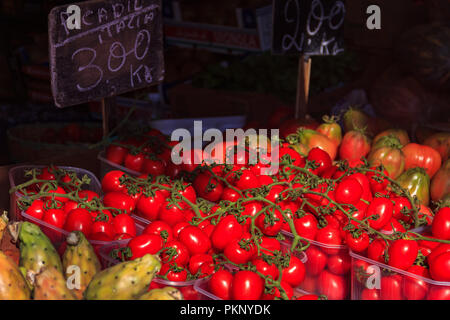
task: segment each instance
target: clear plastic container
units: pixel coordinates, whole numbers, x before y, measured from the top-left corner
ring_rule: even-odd
[[[181,282],[176,282],[170,281],[163,279],[158,278],[154,278],[150,286],[151,289],[156,288],[161,288],[169,286],[177,288],[182,293],[185,300],[201,300],[201,294],[195,290],[194,286],[197,280],[193,280]],[[128,245],[129,239],[121,242],[110,243],[103,246],[99,249],[99,254],[100,260],[102,264],[105,268],[118,264],[119,262],[118,260],[113,258],[110,254],[112,250],[126,247]]]
[[[210,277],[207,278],[202,279],[198,279],[194,286],[195,290],[199,293],[199,300],[223,300],[209,291],[209,281]],[[294,298],[310,293],[304,291],[299,287],[294,289]],[[306,263],[307,259],[306,255],[304,252],[295,255],[304,263]],[[285,253],[289,248],[289,242],[282,242],[282,252]],[[232,272],[237,271],[237,268],[233,266],[225,266]]]
[[[22,217],[22,220],[30,222],[35,224],[39,226],[42,231],[50,240],[54,246],[59,252],[62,255],[65,249],[64,243],[67,237],[70,232],[60,228],[54,226],[44,221],[31,216],[22,211],[21,213]],[[104,267],[107,266],[103,264],[102,258],[100,255],[100,250],[103,246],[108,245],[118,244],[119,246],[123,243],[128,243],[129,239],[109,241],[90,240],[88,239],[98,256]],[[137,236],[141,234],[146,226],[146,224],[144,224],[140,221],[135,219]],[[134,216],[131,217],[135,218]]]
[[[99,153],[97,157],[101,164],[100,173],[101,171],[101,176],[102,180],[103,178],[106,174],[107,173],[114,170],[119,170],[124,172],[131,176],[136,177],[137,177],[143,174],[142,173],[129,169],[121,165],[119,165],[108,160],[106,158],[105,154],[105,150],[104,150]]]
[[[30,179],[29,177],[25,177],[24,174],[25,171],[33,169],[42,169],[49,166],[41,165],[23,165],[14,167],[9,170],[9,175],[10,189],[24,183]],[[87,170],[79,168],[64,166],[58,166],[58,168],[71,172],[75,172],[80,180],[85,174],[90,178],[91,182],[89,185],[84,185],[83,188],[84,189],[93,191],[97,193],[101,196],[102,192],[101,184],[95,175],[91,172]],[[17,200],[23,196],[23,195],[18,192],[14,192],[16,193],[10,195],[10,219],[16,221],[23,219],[21,213],[17,206]]]
[[[306,266],[306,274],[305,279],[299,288],[306,294],[310,294],[323,295],[327,296],[328,300],[349,300],[351,297],[351,258],[346,245],[329,245],[309,239],[310,245],[305,251],[306,257],[305,268]],[[282,231],[292,243],[293,236],[292,233]]]
[[[351,279],[352,285],[352,300],[450,300],[450,282],[443,282],[435,281],[429,278],[425,278],[403,270],[398,269],[362,256],[350,250],[350,255],[352,259],[352,275]]]

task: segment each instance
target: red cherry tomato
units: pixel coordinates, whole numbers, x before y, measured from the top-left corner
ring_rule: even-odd
[[[180,270],[175,270],[170,268],[174,267],[169,264],[162,264],[159,274],[161,275],[165,275],[166,276],[168,281],[179,282],[185,282],[187,279],[187,270],[183,268],[180,268]]]
[[[395,275],[383,276],[382,275],[380,286],[381,286],[380,293],[381,300],[401,300],[403,299],[402,292],[402,277],[398,274],[393,274]]]
[[[145,157],[143,153],[139,153],[135,154],[128,153],[125,157],[124,162],[124,166],[129,169],[139,172],[141,172],[143,167]]]
[[[211,236],[211,241],[214,248],[218,250],[224,250],[227,245],[233,240],[242,236],[243,232],[243,227],[239,223],[236,218],[232,215],[228,215],[220,220],[220,221],[216,226]]]
[[[393,216],[394,218],[408,222],[411,220],[410,212],[412,208],[410,201],[405,197],[401,197],[397,196],[399,197],[394,197],[391,199],[394,204],[393,211]]]
[[[255,223],[256,225],[261,231],[264,234],[268,236],[275,236],[281,231],[283,224],[283,216],[279,210],[275,210],[270,213],[266,212],[259,215],[256,219]]]
[[[213,274],[211,278],[208,282],[209,290],[216,296],[224,300],[231,300],[231,288],[233,280],[233,275],[229,271],[225,270],[220,270]]]
[[[114,170],[109,172],[103,177],[102,182],[102,189],[104,193],[107,193],[117,191],[122,191],[125,187],[125,186],[121,184],[120,179],[125,173],[123,171],[115,170]]]
[[[235,185],[238,189],[243,190],[249,189],[258,188],[261,186],[260,182],[257,177],[250,169],[245,169],[247,170],[242,170],[242,173],[239,179],[235,184]]]
[[[332,164],[332,160],[327,152],[319,148],[315,147],[310,150],[307,157],[307,160],[312,161],[317,165],[319,166],[311,172],[317,175],[321,175],[324,172],[329,168],[330,168]]]
[[[189,262],[190,256],[188,248],[184,244],[176,240],[166,243],[163,251],[161,257],[163,263],[171,263],[171,264],[175,263],[180,266],[184,266]]]
[[[154,221],[145,227],[143,231],[143,234],[153,234],[161,236],[165,241],[166,242],[172,241],[174,236],[172,228],[166,223],[163,221]]]
[[[450,286],[432,286],[429,290],[427,297],[427,300],[450,300]]]
[[[327,255],[316,246],[312,245],[305,251],[307,256],[307,260],[305,264],[306,269],[309,276],[316,276],[320,274],[324,269],[327,263]]]
[[[158,159],[153,159],[145,158],[143,161],[142,167],[140,171],[144,172],[144,173],[152,175],[154,177],[164,175],[166,168],[166,166],[164,162]]]
[[[394,241],[390,246],[388,250],[389,255],[389,259],[388,263],[389,265],[402,270],[407,270],[413,264],[417,257],[418,251],[418,243],[414,240],[399,239]]]
[[[299,286],[303,281],[305,277],[306,268],[301,260],[295,256],[291,256],[290,258],[288,267],[282,269],[282,280],[286,282],[291,286],[295,288]]]
[[[44,206],[45,205],[44,201],[43,201],[39,199],[35,199],[30,206],[25,212],[27,214],[35,218],[42,220],[45,211]]]
[[[163,221],[170,225],[172,227],[176,225],[177,223],[185,221],[185,211],[186,210],[180,209],[174,204],[169,203],[168,201],[164,201],[161,206],[158,212],[158,218]]]
[[[377,239],[373,241],[372,241],[368,248],[367,255],[369,259],[377,261],[377,262],[386,263],[384,256],[385,255],[386,245],[385,241],[381,239]]]
[[[274,264],[270,264],[262,259],[261,257],[257,257],[252,259],[251,263],[255,266],[256,270],[262,274],[268,277],[270,276],[273,280],[277,280],[279,276],[279,271],[276,265]]]
[[[66,215],[63,210],[59,209],[48,209],[43,213],[42,218],[43,221],[56,227],[61,229],[65,226]]]
[[[391,219],[393,212],[393,205],[390,199],[384,198],[374,198],[372,202],[369,205],[366,212],[366,217],[369,218],[368,222],[370,227],[375,228],[373,229],[379,230],[385,226]]]
[[[435,280],[439,281],[450,282],[450,252],[446,252],[436,256],[432,261],[431,259],[430,267],[430,271],[431,277]]]
[[[368,247],[370,243],[370,239],[367,233],[365,232],[361,232],[358,237],[349,232],[347,232],[346,235],[346,243],[347,245],[352,251],[357,252],[361,252],[365,251]]]
[[[428,284],[423,280],[412,277],[407,276],[403,276],[403,281],[402,285],[404,297],[408,300],[424,300],[427,294],[428,290]],[[406,271],[424,278],[429,278],[429,274],[428,269],[422,266],[417,265],[413,265]]]
[[[237,272],[234,276],[231,287],[231,295],[232,299],[237,300],[259,300],[263,293],[264,289],[264,281],[259,275],[254,272],[245,270]]]
[[[227,187],[225,187],[222,192],[220,200],[224,200],[234,202],[236,202],[241,196],[238,192],[231,188]]]
[[[104,195],[103,202],[106,207],[109,207],[114,208],[119,210],[123,213],[130,214],[134,211],[135,205],[135,203],[131,196],[128,195],[122,192],[121,192],[113,191],[115,192],[110,192]]]
[[[342,240],[339,229],[337,229],[331,226],[327,226],[323,228],[318,230],[315,240],[321,243],[327,245],[322,248],[322,250],[326,253],[332,255],[332,254],[336,254],[340,252],[340,248],[336,246],[338,246],[342,245]]]
[[[113,239],[115,235],[114,229],[111,223],[104,221],[96,221],[92,223],[91,233],[92,235],[97,234],[106,234],[108,238]],[[94,240],[91,235],[91,240]]]
[[[190,273],[193,275],[197,274],[201,266],[205,263],[212,265],[213,263],[213,258],[211,255],[207,254],[197,254],[190,257],[188,268]]]
[[[330,300],[343,300],[348,296],[349,292],[349,286],[346,279],[342,276],[336,275],[324,269],[318,278],[318,289],[320,293],[326,296]]]
[[[105,155],[107,160],[120,165],[124,163],[125,158],[128,153],[128,149],[125,148],[121,146],[113,145],[109,145],[106,149],[106,153]]]
[[[351,259],[348,253],[346,252],[341,252],[341,253],[333,255],[328,257],[327,264],[328,269],[334,274],[339,275],[345,275],[350,271],[351,265]]]
[[[363,192],[362,186],[360,185],[359,181],[354,178],[349,177],[343,179],[337,186],[335,190],[335,198],[337,203],[344,204],[355,204],[359,202]]]
[[[438,210],[438,211],[434,217],[432,224],[432,234],[437,238],[445,240],[450,240],[450,207],[444,207]]]
[[[369,180],[372,192],[374,194],[378,192],[381,192],[385,190],[389,182],[388,180],[383,177],[382,177],[380,173],[370,172],[366,172],[366,176]],[[382,173],[387,176],[389,176],[388,172],[385,168]],[[371,167],[370,169],[372,170],[376,170],[380,172],[377,167]]]
[[[66,218],[64,225],[65,230],[70,232],[75,230],[80,231],[84,233],[86,237],[89,237],[91,230],[93,224],[91,215],[88,210],[81,208],[70,211]]]
[[[172,227],[174,235],[174,236],[177,240],[179,238],[179,234],[183,228],[192,225],[185,221],[183,221],[176,224]]]
[[[198,195],[203,198],[207,200],[212,202],[216,202],[220,200],[224,190],[222,183],[216,179],[208,172],[205,172],[198,175],[195,179],[193,185]]]
[[[135,222],[132,217],[126,214],[119,214],[113,218],[112,223],[116,234],[127,234],[132,236],[132,237],[136,236],[136,226]]]
[[[305,214],[299,218],[295,218],[294,221],[294,225],[297,232],[299,236],[312,240],[315,239],[318,229],[318,222],[314,215],[310,214],[311,213],[307,213]]]
[[[191,255],[205,253],[211,248],[211,242],[209,238],[200,228],[193,226],[187,226],[180,231],[179,235],[179,239],[188,249]]]
[[[141,216],[151,221],[154,221],[158,219],[158,214],[161,207],[165,199],[164,195],[161,191],[157,190],[154,195],[149,197],[142,195],[137,202],[136,206],[137,212]]]
[[[366,288],[362,290],[361,295],[361,300],[380,300],[380,290],[376,289],[370,289]]]
[[[261,239],[260,245],[263,249],[262,248],[261,252],[267,255],[273,256],[275,251],[281,251],[281,246],[280,242],[276,238],[272,238],[263,236]]]
[[[132,259],[136,259],[141,257],[148,253],[153,255],[159,252],[163,248],[164,242],[162,237],[158,235],[152,234],[143,234],[136,237],[129,241],[128,246],[132,253]]]
[[[240,240],[236,238],[227,244],[224,251],[224,255],[232,262],[236,264],[244,264],[248,262],[254,255],[254,248],[252,244],[240,244],[245,241],[251,239],[251,234],[244,234]]]

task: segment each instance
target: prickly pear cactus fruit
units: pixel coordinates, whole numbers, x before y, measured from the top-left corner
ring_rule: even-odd
[[[77,285],[72,291],[78,299],[82,299],[84,292],[94,275],[101,271],[101,265],[96,254],[95,253],[93,248],[82,232],[78,231],[74,231],[69,234],[66,240],[67,246],[62,259],[65,278],[70,281],[73,278]],[[76,275],[79,275],[79,279],[75,279]],[[79,272],[77,274],[77,266]]]
[[[145,293],[148,287],[153,279],[154,275],[158,273],[161,267],[159,259],[153,255],[147,254],[142,257],[134,260],[123,262],[102,271],[94,276],[84,294],[87,300],[131,300],[138,299],[141,295]]]
[[[139,297],[139,300],[184,300],[182,295],[180,291],[177,289],[173,287],[163,287],[165,288],[155,289],[151,290]]]
[[[23,267],[28,271],[31,271],[35,273],[39,273],[41,268],[46,267],[52,267],[63,273],[61,260],[56,250],[48,238],[40,229],[37,225],[27,222],[16,222],[9,225],[8,229],[12,237],[15,242],[19,241],[20,253],[20,258],[19,265]]]
[[[0,300],[26,300],[30,299],[31,291],[29,287],[18,266],[10,258],[0,251]]]
[[[42,268],[40,273],[34,275],[32,282],[34,286],[34,300],[75,300],[76,298],[74,294],[67,288],[67,284],[65,279],[62,273],[58,270],[52,267],[47,268]]]

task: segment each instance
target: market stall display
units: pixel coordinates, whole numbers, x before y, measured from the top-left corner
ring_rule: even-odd
[[[359,12],[353,1],[327,0],[236,0],[215,4],[205,0],[85,1],[74,5],[82,10],[81,29],[69,27],[67,0],[38,5],[51,14],[37,17],[46,23],[31,30],[21,27],[24,18],[13,18],[21,10],[0,11],[0,21],[12,21],[16,26],[7,37],[0,39],[0,50],[5,50],[10,71],[19,81],[13,87],[25,89],[20,98],[46,104],[0,105],[0,118],[10,149],[0,174],[2,201],[9,211],[0,216],[0,300],[213,300],[218,305],[224,300],[255,300],[270,304],[275,300],[450,300],[450,140],[448,80],[448,26],[435,9],[440,0],[424,2],[406,0],[383,5],[383,17],[394,17],[399,11],[431,13],[419,19],[401,19],[394,25],[382,22],[385,28],[398,31],[381,44],[377,36],[351,40]],[[441,23],[428,19],[439,15]]]

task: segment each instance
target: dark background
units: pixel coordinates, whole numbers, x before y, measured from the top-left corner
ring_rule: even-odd
[[[72,2],[51,0],[1,0],[0,5],[0,146],[0,165],[40,160],[87,150],[86,145],[101,140],[101,115],[98,102],[61,109],[56,108],[52,101],[48,69],[47,26],[47,16],[52,7]],[[273,56],[268,52],[236,52],[231,49],[205,48],[194,44],[169,42],[165,46],[165,63],[166,77],[163,85],[129,93],[126,97],[149,102],[149,93],[160,93],[161,102],[142,109],[137,117],[143,119],[154,119],[172,117],[195,117],[246,114],[249,126],[265,127],[272,112],[281,106],[293,108],[295,101],[298,59],[294,57]],[[354,88],[365,89],[369,96],[374,83],[390,66],[398,64],[393,53],[398,37],[413,26],[432,21],[449,21],[450,0],[415,1],[411,0],[346,0],[347,12],[344,29],[345,53],[335,57],[313,57],[309,114],[320,121],[322,115],[329,113],[334,105]],[[253,15],[256,9],[272,4],[271,0],[231,0],[227,1],[189,0],[170,1],[163,0],[165,21],[173,21],[174,16],[181,16],[183,22],[208,24],[215,28],[225,27],[254,29]],[[448,125],[448,95],[425,88],[426,98],[418,105],[411,106],[415,113],[407,114],[408,106],[398,112],[394,117],[383,110],[376,110],[380,117],[398,124],[403,121],[405,125],[415,122],[422,124],[440,122]],[[379,4],[382,12],[382,30],[367,30],[366,25],[366,7],[371,4]],[[128,112],[128,107],[119,105],[111,111],[111,127]],[[401,79],[406,75],[392,72]],[[398,121],[398,113],[404,114]]]

